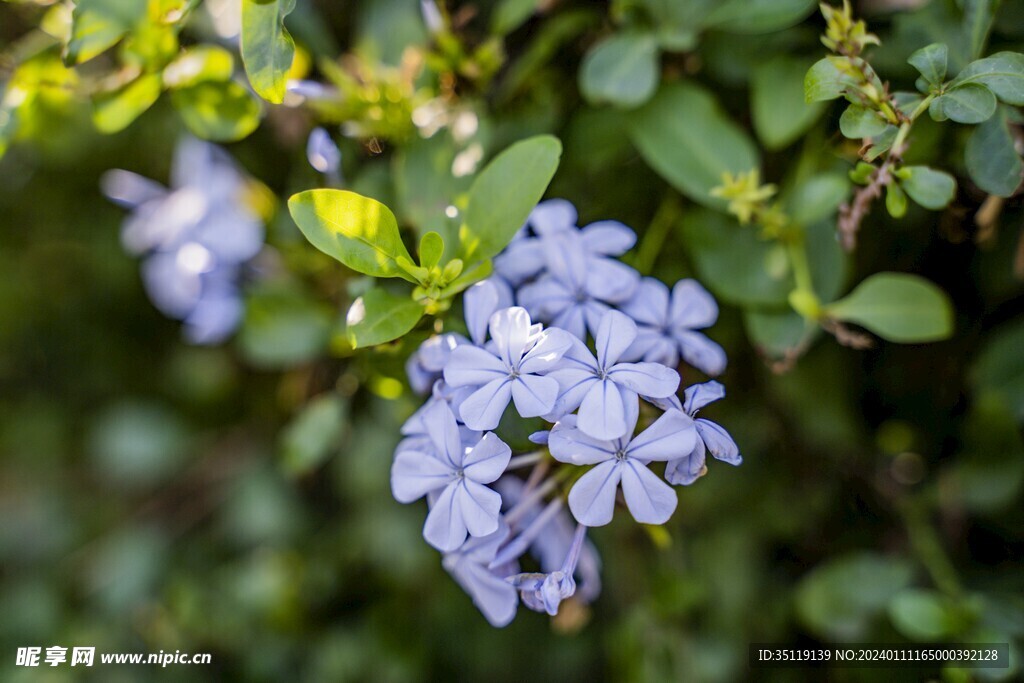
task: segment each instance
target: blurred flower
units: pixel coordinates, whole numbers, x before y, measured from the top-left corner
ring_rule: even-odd
[[[321,127],[316,127],[311,132],[308,139],[306,152],[309,163],[317,171],[340,181],[339,171],[341,160],[341,151],[325,129]]]
[[[557,423],[550,435],[549,446],[552,456],[560,462],[578,465],[596,465],[580,478],[570,491],[568,499],[570,509],[577,521],[588,526],[601,526],[610,522],[613,516],[616,492],[621,484],[627,507],[637,522],[649,524],[662,524],[670,518],[677,504],[676,494],[671,487],[655,475],[647,466],[651,461],[668,461],[692,450],[697,437],[693,421],[687,414],[674,410],[667,411],[638,436],[632,437],[638,417],[638,408],[627,406],[627,436],[612,440],[602,440],[591,437],[578,428],[576,416],[570,415]]]
[[[573,338],[573,344],[559,362],[558,368],[548,375],[558,381],[560,394],[554,410],[557,418],[578,409],[578,427],[586,434],[597,439],[608,440],[623,436],[627,430],[626,416],[629,404],[637,404],[639,395],[663,398],[674,394],[679,384],[679,376],[673,369],[657,363],[619,363],[619,358],[637,337],[637,326],[628,317],[617,311],[609,311],[603,316],[595,338],[597,353],[596,358],[579,339]]]
[[[695,418],[694,425],[698,436],[692,451],[684,457],[669,461],[666,467],[665,478],[673,485],[690,485],[706,472],[706,453],[709,452],[717,459],[732,465],[741,465],[742,459],[738,447],[726,430],[716,423],[696,416],[701,408],[725,396],[725,388],[714,380],[705,383],[691,386],[684,393],[683,411]]]
[[[101,180],[102,189],[111,200],[133,210],[122,228],[122,242],[129,252],[143,256],[142,275],[147,292],[154,305],[167,315],[185,322],[184,334],[189,341],[199,344],[215,344],[227,338],[240,322],[244,308],[239,289],[243,265],[257,254],[263,246],[263,224],[257,212],[245,200],[251,184],[227,153],[210,143],[187,137],[178,144],[172,166],[170,189],[131,172],[120,170],[108,171]]]
[[[695,331],[709,327],[716,322],[718,315],[717,305],[713,297],[695,280],[685,279],[675,283],[670,296],[668,286],[653,278],[643,278],[632,300],[622,306],[622,311],[631,317],[637,324],[638,333],[635,340],[623,354],[624,359],[661,363],[673,367],[678,365],[680,356],[689,364],[708,375],[715,376],[724,371],[728,359],[723,349],[704,335]]]
[[[429,494],[438,494],[426,519],[423,536],[431,545],[446,552],[455,550],[463,544],[468,534],[475,537],[487,536],[497,530],[501,501],[500,494],[484,485],[496,481],[505,470],[511,455],[509,447],[492,433],[488,433],[476,444],[468,449],[464,446],[455,416],[445,403],[436,403],[424,420],[433,449],[429,451],[400,450],[393,463],[391,479],[393,496],[400,502],[409,503]]]

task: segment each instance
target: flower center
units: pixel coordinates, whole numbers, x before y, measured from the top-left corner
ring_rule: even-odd
[[[624,449],[620,449],[615,452],[614,458],[615,456],[616,461],[621,462],[625,462],[628,458],[628,456]]]

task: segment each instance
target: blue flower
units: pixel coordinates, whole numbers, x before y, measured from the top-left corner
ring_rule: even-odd
[[[444,567],[471,597],[474,603],[492,626],[502,627],[511,622],[517,611],[518,600],[515,588],[505,581],[503,573],[489,568],[499,548],[509,536],[509,528],[500,522],[498,529],[487,536],[469,539],[455,551],[444,554],[442,562]]]
[[[550,371],[570,346],[571,338],[562,330],[545,330],[533,325],[528,313],[523,308],[511,307],[494,313],[490,318],[489,327],[492,342],[487,349],[463,344],[455,348],[444,370],[444,380],[452,387],[476,387],[474,393],[464,400],[460,407],[460,417],[468,427],[481,431],[496,428],[510,400],[514,400],[517,412],[523,417],[536,417],[551,411],[558,396],[558,382],[543,375]]]
[[[525,285],[518,291],[518,302],[541,321],[569,332],[581,340],[585,340],[587,331],[595,334],[603,316],[613,304],[623,303],[632,296],[639,280],[636,271],[613,259],[592,257],[584,248],[581,233],[562,231],[544,243],[547,271],[535,281]]]
[[[595,337],[596,358],[579,339],[574,338],[572,347],[565,353],[556,370],[548,375],[558,381],[560,394],[554,410],[555,418],[579,408],[578,427],[586,434],[599,440],[611,440],[625,435],[627,431],[626,415],[629,404],[636,405],[639,395],[660,398],[673,395],[678,388],[680,379],[675,370],[656,363],[618,363],[619,359],[637,336],[637,327],[628,317],[617,311],[609,311],[603,316]]]
[[[621,484],[627,507],[636,521],[649,524],[662,524],[670,518],[677,504],[675,491],[647,467],[648,462],[672,460],[692,451],[697,438],[693,420],[681,411],[669,410],[636,437],[632,436],[638,417],[638,408],[634,408],[627,413],[627,436],[610,441],[592,438],[577,427],[576,416],[570,415],[557,423],[550,435],[549,446],[552,457],[561,462],[578,465],[595,465],[575,483],[568,497],[570,509],[577,521],[588,526],[601,526],[610,522],[613,516],[616,493]]]
[[[654,278],[644,278],[630,301],[620,308],[638,324],[639,334],[624,356],[627,360],[641,360],[661,363],[673,367],[677,365],[680,357],[689,364],[708,375],[715,376],[724,371],[727,359],[723,349],[704,335],[696,331],[711,326],[718,318],[718,309],[714,299],[699,283],[690,279],[681,280],[673,287],[670,298],[668,287]]]
[[[499,478],[507,466],[511,455],[511,449],[493,434],[488,432],[471,449],[464,446],[455,416],[445,403],[438,401],[424,418],[433,450],[401,450],[396,454],[391,473],[392,492],[398,502],[409,503],[429,494],[437,494],[424,525],[424,537],[431,545],[445,552],[453,551],[463,544],[468,534],[477,537],[486,536],[498,529],[501,495],[486,486]]]
[[[715,380],[689,387],[684,392],[683,410],[692,417],[696,418],[694,422],[698,437],[693,449],[688,455],[668,462],[665,475],[667,481],[676,485],[689,485],[706,473],[706,453],[710,452],[712,456],[719,460],[732,465],[739,465],[743,462],[738,447],[726,430],[716,423],[696,416],[701,408],[724,397],[725,393],[724,387]]]
[[[513,285],[517,286],[538,276],[548,264],[547,258],[556,237],[567,233],[579,235],[580,240],[577,246],[585,255],[599,261],[596,268],[615,268],[614,262],[600,257],[620,256],[629,250],[636,242],[635,231],[616,221],[598,221],[578,230],[576,224],[578,215],[574,206],[564,199],[553,199],[538,204],[528,217],[527,222],[508,246],[494,261],[495,271]]]
[[[131,172],[116,170],[106,173],[100,183],[110,200],[133,210],[122,228],[122,242],[129,252],[143,256],[142,280],[151,301],[167,316],[184,321],[184,335],[192,343],[209,344],[220,342],[231,334],[241,320],[243,307],[238,287],[244,264],[254,257],[263,246],[263,226],[258,214],[245,203],[249,183],[229,156],[217,146],[188,137],[179,142],[172,165],[171,190]]]
[[[340,168],[342,156],[340,150],[327,131],[321,127],[316,127],[311,132],[308,138],[306,152],[308,161],[313,168],[328,177],[334,185],[341,186]]]

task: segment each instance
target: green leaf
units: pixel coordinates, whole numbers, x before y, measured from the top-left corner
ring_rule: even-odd
[[[186,50],[163,70],[163,82],[166,87],[173,89],[188,87],[207,81],[226,81],[231,78],[234,68],[234,58],[228,50],[216,45],[200,45]]]
[[[281,438],[282,466],[287,473],[293,476],[301,476],[310,472],[322,464],[338,446],[345,428],[346,402],[334,393],[326,393],[312,398],[295,418],[284,428]]]
[[[867,634],[873,619],[884,611],[892,597],[909,584],[913,577],[912,565],[902,559],[892,558],[873,553],[862,552],[834,558],[814,568],[798,585],[795,596],[796,610],[803,623],[814,633],[829,640],[845,641],[861,639]]]
[[[209,140],[227,142],[240,140],[254,131],[259,126],[261,109],[260,103],[246,88],[232,81],[220,83],[208,81],[190,87],[172,91],[172,102],[188,128],[197,136]]]
[[[115,133],[124,129],[156,102],[162,91],[161,77],[157,74],[147,74],[138,78],[116,91],[98,95],[94,98],[92,118],[97,129],[104,133]]]
[[[332,313],[330,309],[296,291],[269,286],[253,292],[247,301],[245,318],[239,337],[239,346],[248,362],[260,368],[279,369],[310,361],[324,353],[330,339],[332,323]]]
[[[755,67],[751,75],[751,103],[754,128],[767,149],[778,150],[787,147],[797,139],[818,119],[824,110],[823,103],[808,103],[804,101],[802,78],[808,68],[806,60],[785,56],[780,56],[762,63]]]
[[[848,90],[857,86],[857,82],[851,76],[840,71],[835,65],[832,60],[837,58],[826,57],[815,63],[807,72],[804,79],[804,94],[805,102],[825,101],[839,98]]]
[[[717,3],[704,22],[706,27],[734,33],[749,34],[767,33],[781,30],[797,24],[811,14],[817,5],[817,0],[724,0]]]
[[[887,186],[885,203],[888,213],[894,218],[901,218],[906,214],[907,208],[907,198],[905,193],[898,184],[894,183]]]
[[[1001,111],[987,121],[976,128],[968,139],[965,149],[965,160],[967,169],[972,180],[985,192],[1002,197],[1010,197],[1020,184],[1024,166],[1014,147],[1014,140],[1009,130],[1005,112]]]
[[[882,134],[890,125],[879,113],[856,104],[850,104],[840,117],[840,130],[845,137],[853,139],[873,138]]]
[[[810,178],[806,181],[795,184],[791,191],[786,194],[784,204],[788,213],[797,224],[806,226],[827,219],[834,219],[838,207],[848,196],[850,189],[850,181],[841,173],[823,173]]]
[[[844,298],[826,307],[826,312],[831,318],[857,324],[887,340],[900,343],[920,343],[947,339],[953,333],[953,310],[951,302],[945,292],[929,281],[915,275],[895,273],[880,273],[868,277]]]
[[[889,616],[897,630],[910,639],[925,642],[938,642],[956,632],[957,622],[954,610],[945,597],[935,591],[923,589],[908,588],[894,596],[888,607]]]
[[[293,61],[295,49],[294,42],[284,25],[284,19],[294,8],[295,0],[242,0],[242,21],[240,41],[240,51],[245,69],[254,90],[263,98],[273,103],[281,103],[286,93],[286,76]]]
[[[690,82],[680,82],[663,86],[649,103],[630,115],[628,123],[630,137],[648,164],[675,188],[695,201],[710,207],[724,210],[726,201],[710,196],[711,189],[721,184],[724,172],[736,174],[760,167],[757,150],[745,131],[728,118],[710,93],[702,87]]]
[[[975,362],[971,372],[972,382],[979,392],[995,395],[1010,409],[1017,420],[1024,422],[1024,353],[1020,353],[1024,346],[1024,320],[1018,320],[996,329],[983,347]]]
[[[429,270],[437,266],[441,259],[444,251],[444,243],[442,237],[436,232],[431,231],[424,234],[420,241],[418,254],[421,266]]]
[[[413,329],[424,313],[423,305],[407,297],[396,296],[385,290],[378,288],[373,288],[354,301],[346,314],[346,335],[353,348],[363,348],[395,340]]]
[[[543,196],[558,167],[562,146],[558,139],[546,134],[517,142],[503,151],[488,164],[475,179],[469,191],[468,203],[464,215],[464,222],[460,229],[460,244],[459,255],[467,264],[491,258],[505,247],[525,222],[529,214]]]
[[[539,0],[501,0],[494,10],[491,21],[491,32],[495,35],[504,36],[516,29],[528,20],[538,10]]]
[[[947,482],[942,482],[944,489],[954,491],[964,506],[973,511],[992,513],[1019,503],[1019,497],[1024,481],[1024,446],[1017,423],[1024,420],[1024,392],[1019,391],[1021,379],[1020,346],[1012,348],[1004,347],[1004,351],[1016,357],[1001,368],[999,363],[985,371],[1007,369],[1010,373],[1009,377],[993,378],[993,383],[980,382],[981,361],[974,367],[975,383],[979,391],[974,397],[959,440],[960,448],[949,468],[952,486],[947,487]],[[1001,390],[1016,381],[1019,385],[1016,403]],[[991,343],[983,354],[988,355],[988,348],[997,348]]]
[[[950,119],[957,122],[967,124],[976,124],[988,120],[994,114],[997,104],[996,98],[992,91],[983,85],[974,82],[958,86],[933,100],[929,107],[929,113],[934,120],[939,121]]]
[[[743,306],[784,306],[793,283],[784,254],[780,260],[771,243],[761,240],[750,226],[740,226],[729,216],[706,209],[694,209],[684,215],[680,225],[683,240],[701,281],[724,301]]]
[[[890,125],[879,135],[871,139],[871,147],[862,155],[867,162],[872,162],[890,149],[898,134],[898,129],[895,125]]]
[[[1024,106],[1024,54],[1011,52],[1000,52],[967,65],[950,84],[950,89],[972,84],[985,86],[1003,102],[1016,106]]]
[[[759,352],[769,358],[780,359],[797,353],[820,331],[820,327],[810,323],[790,308],[784,309],[767,309],[745,308],[743,312],[744,327],[751,342]]]
[[[981,56],[988,38],[1000,0],[963,0],[964,10],[964,30],[967,36],[971,59],[976,59]]]
[[[657,87],[659,79],[659,50],[654,36],[648,33],[624,32],[613,36],[595,45],[584,58],[579,73],[579,82],[581,93],[592,104],[608,103],[627,108],[639,106],[651,98]]]
[[[907,194],[918,204],[928,209],[935,210],[940,210],[946,207],[953,199],[956,193],[956,181],[952,176],[944,172],[935,170],[925,166],[906,166],[900,170],[908,174],[905,178],[901,177],[900,184]]]
[[[927,83],[933,86],[941,86],[946,76],[948,60],[948,45],[936,43],[917,50],[906,60],[919,71]]]
[[[137,0],[78,0],[72,12],[71,34],[64,51],[64,62],[69,65],[79,64],[89,60],[104,52],[118,42],[127,32],[146,17],[148,3]]]
[[[364,274],[382,278],[401,277],[411,282],[417,282],[398,265],[397,258],[404,258],[411,263],[411,257],[401,239],[396,218],[389,208],[376,200],[349,191],[330,189],[315,189],[294,194],[287,203],[293,219],[307,239],[318,249],[339,261],[351,269]]]

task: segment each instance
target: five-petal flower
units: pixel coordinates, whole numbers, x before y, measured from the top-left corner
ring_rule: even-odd
[[[562,330],[543,330],[533,325],[526,309],[512,307],[493,313],[489,323],[491,342],[486,348],[464,345],[454,349],[444,371],[445,382],[452,387],[476,387],[475,391],[463,401],[459,408],[461,420],[472,429],[483,431],[496,428],[511,398],[521,417],[533,417],[543,415],[551,411],[558,396],[558,382],[546,376],[572,344],[571,338]]]
[[[653,278],[644,278],[630,301],[622,306],[622,310],[638,324],[639,335],[623,357],[628,360],[641,360],[661,363],[673,367],[677,365],[680,357],[690,365],[711,376],[719,375],[725,369],[726,356],[722,348],[697,330],[709,327],[718,319],[718,309],[714,299],[700,284],[691,279],[680,280],[673,288],[670,296],[668,286]]]
[[[632,436],[638,417],[638,407],[633,407],[627,414],[627,436],[612,440],[595,439],[578,428],[575,416],[570,415],[557,423],[551,432],[549,446],[552,456],[560,462],[578,465],[596,465],[576,482],[568,497],[570,509],[577,521],[588,526],[601,526],[610,522],[613,516],[616,493],[621,483],[626,505],[637,522],[660,525],[670,518],[677,504],[676,492],[647,467],[649,462],[672,460],[692,451],[697,437],[693,420],[681,411],[669,410],[636,437]]]
[[[662,398],[673,395],[678,388],[680,379],[673,369],[657,363],[619,363],[619,359],[637,336],[637,328],[631,319],[617,311],[608,311],[602,318],[595,337],[596,358],[579,339],[573,338],[573,345],[563,356],[558,368],[549,375],[559,382],[560,395],[553,412],[556,419],[579,408],[578,427],[586,434],[597,439],[610,440],[623,436],[627,431],[626,416],[628,403],[636,404],[639,396]]]
[[[465,541],[467,534],[477,537],[489,535],[498,529],[501,495],[486,486],[499,478],[507,466],[511,456],[511,449],[492,433],[487,433],[471,448],[464,447],[459,428],[454,415],[446,403],[438,401],[430,409],[424,420],[433,449],[403,449],[396,454],[391,473],[392,492],[398,502],[409,503],[429,494],[437,494],[424,525],[424,537],[433,546],[443,551],[454,551]]]

